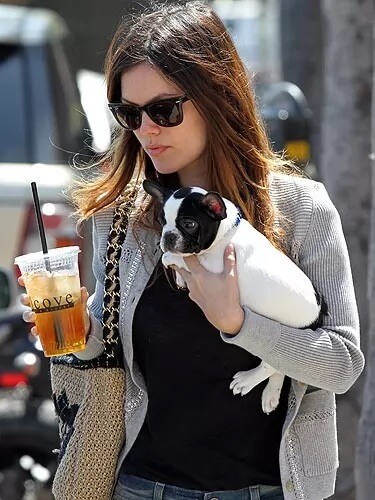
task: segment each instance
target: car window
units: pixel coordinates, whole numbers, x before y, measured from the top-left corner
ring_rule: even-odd
[[[26,114],[27,104],[23,87],[24,77],[22,73],[24,65],[23,60],[24,55],[22,47],[16,45],[0,44],[0,107],[1,111],[0,140],[0,162],[26,162],[28,157],[26,134]]]
[[[10,298],[9,280],[6,274],[3,270],[0,269],[0,310],[9,307],[11,301]]]

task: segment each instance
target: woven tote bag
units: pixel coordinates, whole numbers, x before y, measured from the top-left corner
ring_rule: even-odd
[[[98,357],[85,362],[72,355],[67,355],[51,358],[51,376],[52,394],[59,425],[60,442],[59,461],[53,484],[53,493],[56,500],[110,500],[114,486],[116,466],[119,454],[123,445],[125,434],[124,400],[125,394],[125,374],[122,349],[118,329],[120,297],[120,288],[118,268],[122,245],[124,241],[128,224],[129,214],[133,206],[136,193],[135,188],[130,198],[123,204],[116,206],[108,238],[106,257],[106,275],[104,287],[103,314],[103,330],[104,352]]]

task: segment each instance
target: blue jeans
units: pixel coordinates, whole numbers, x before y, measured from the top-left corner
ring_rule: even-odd
[[[206,492],[181,488],[160,483],[144,479],[137,476],[122,474],[119,479],[114,492],[113,500],[284,500],[281,486],[270,486],[260,485],[247,487],[239,490]]]

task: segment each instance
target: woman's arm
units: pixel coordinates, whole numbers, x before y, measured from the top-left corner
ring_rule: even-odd
[[[281,372],[304,383],[338,393],[345,393],[360,375],[364,365],[364,358],[359,347],[359,321],[347,248],[342,229],[339,215],[328,196],[326,191],[322,185],[312,196],[313,208],[311,222],[299,254],[299,266],[311,280],[318,292],[322,294],[327,303],[329,315],[323,317],[322,327],[315,330],[291,328],[257,314],[245,307],[245,320],[238,334],[233,336],[222,334],[223,340],[243,348],[262,359]]]

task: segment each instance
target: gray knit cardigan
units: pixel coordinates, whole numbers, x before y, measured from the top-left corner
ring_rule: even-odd
[[[272,176],[271,193],[273,202],[283,216],[280,220],[286,231],[287,248],[289,255],[311,280],[315,287],[324,297],[328,305],[329,315],[324,317],[324,325],[316,330],[291,328],[245,309],[245,322],[236,336],[221,335],[222,341],[234,344],[261,358],[272,366],[292,379],[287,415],[283,429],[279,457],[282,484],[285,500],[321,500],[333,494],[338,463],[335,398],[333,393],[343,393],[349,389],[363,370],[364,359],[359,347],[359,322],[348,254],[339,216],[322,184],[303,178],[277,174]],[[136,236],[131,229],[134,217],[132,215],[123,247],[120,264],[121,298],[120,333],[124,349],[126,380],[127,384],[124,413],[126,425],[126,440],[118,462],[118,469],[135,440],[144,421],[148,404],[147,390],[142,376],[134,360],[132,338],[132,319],[139,299],[160,256],[158,237],[151,232],[137,228]],[[92,326],[87,349],[76,355],[82,359],[91,359],[102,352],[102,337],[101,322],[105,268],[106,244],[113,211],[109,209],[95,215],[93,235],[94,249],[93,270],[97,281],[95,292],[90,300]]]

